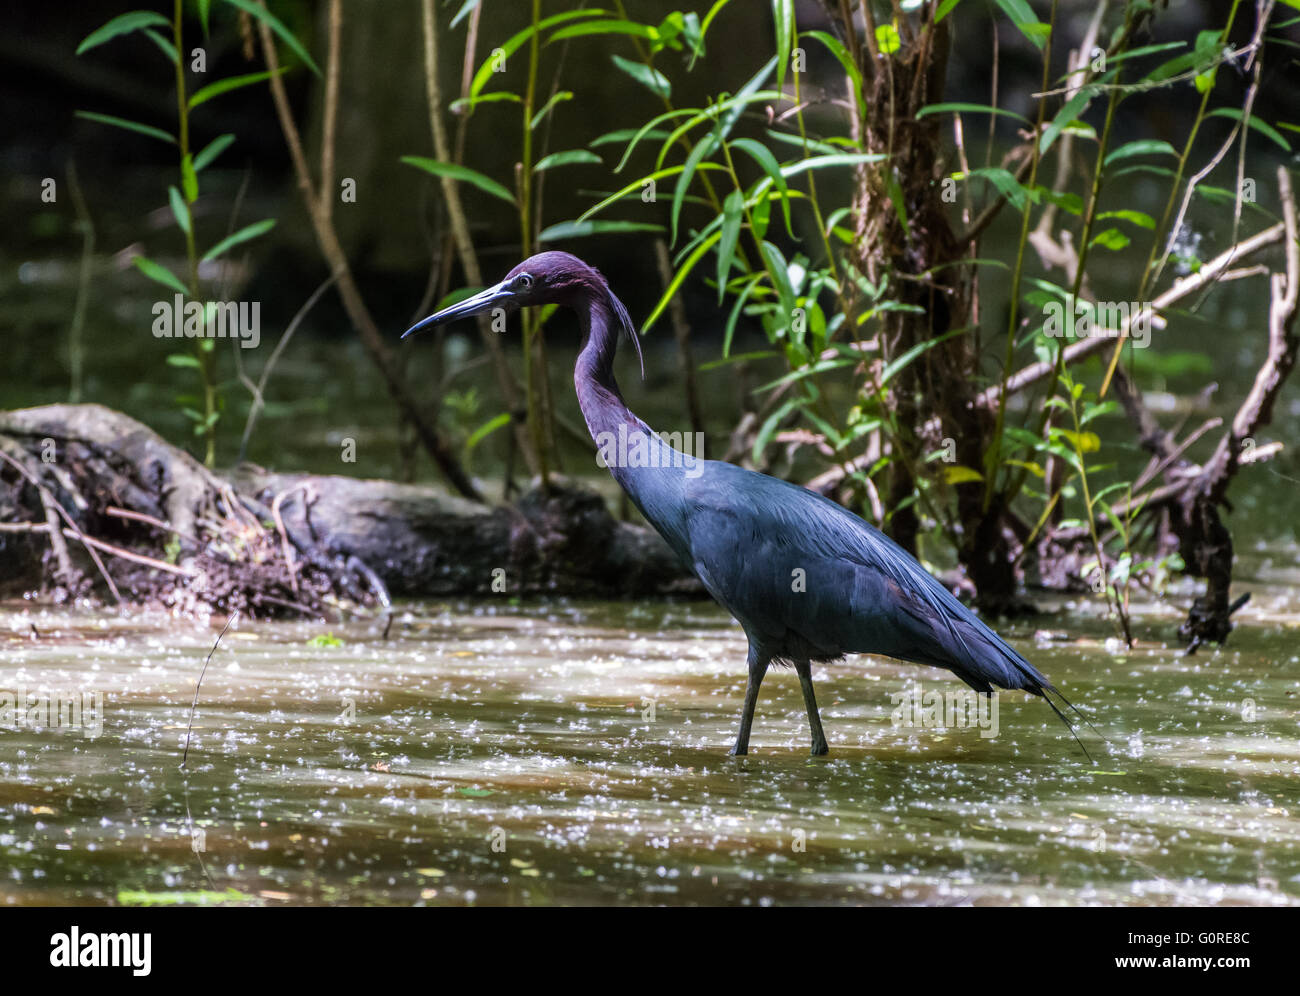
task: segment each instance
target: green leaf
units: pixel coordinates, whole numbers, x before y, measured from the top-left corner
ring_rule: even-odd
[[[775,157],[768,148],[755,140],[742,138],[731,142],[731,148],[739,149],[747,154],[759,165],[777,188],[780,194],[786,228],[789,233],[792,228],[789,193],[785,178]]]
[[[184,368],[200,368],[201,365],[198,360],[194,355],[187,353],[173,353],[166,356],[166,362],[169,366]]]
[[[152,28],[145,28],[143,32],[159,49],[173,66],[179,61],[179,55],[173,43],[167,38]]]
[[[632,182],[605,198],[593,206],[584,211],[578,220],[585,220],[640,189],[649,181],[657,181],[683,172],[684,166],[675,166],[655,171]],[[698,170],[704,170],[725,171],[726,167],[717,163],[704,162],[699,164]]]
[[[716,232],[708,238],[703,240],[679,268],[658,302],[645,322],[642,330],[647,332],[667,307],[669,303],[678,292],[685,279],[704,255],[720,239],[720,232]]]
[[[207,890],[195,891],[155,892],[127,890],[118,890],[116,897],[118,903],[123,906],[207,906],[228,903],[246,903],[251,904],[257,902],[257,897],[229,888],[224,891]]]
[[[492,77],[497,74],[496,70],[499,60],[507,59],[536,33],[547,30],[553,25],[577,18],[598,16],[606,14],[605,9],[593,9],[584,10],[573,10],[560,13],[543,19],[534,26],[530,25],[514,35],[501,45],[494,49],[476,72],[470,87],[469,98],[476,98]]]
[[[725,296],[727,279],[731,266],[738,240],[743,213],[744,196],[741,190],[733,190],[727,197],[723,207],[723,220],[717,254],[717,269],[718,301],[720,306]]]
[[[792,398],[781,405],[767,418],[756,435],[751,455],[754,464],[762,464],[762,455],[770,439],[787,415],[804,404],[804,398]]]
[[[89,35],[80,43],[75,52],[77,56],[116,37],[152,26],[170,28],[170,22],[159,13],[151,11],[132,11],[113,18],[101,27]]]
[[[717,103],[710,104],[706,109],[689,111],[693,116],[674,130],[663,143],[656,161],[656,167],[661,167],[670,151],[676,150],[678,141],[701,124],[716,122],[713,130],[718,138],[725,138],[734,123],[736,113],[743,110],[748,104],[780,99],[784,97],[778,90],[742,93],[730,98],[724,95]]]
[[[643,138],[653,136],[662,139],[666,144],[675,139],[676,133],[666,133],[654,126],[676,118],[693,114],[692,108],[665,112],[653,118],[633,133],[625,148],[621,158],[614,170],[615,174],[621,171],[630,159],[635,149]]]
[[[884,154],[855,154],[846,153],[811,157],[783,167],[780,172],[786,179],[804,172],[835,166],[857,165],[877,162],[887,158]]]
[[[543,230],[538,237],[539,241],[552,242],[603,234],[621,234],[635,232],[660,232],[664,230],[662,225],[636,222],[611,220],[580,220],[559,223]]]
[[[642,133],[640,129],[632,129],[619,129],[609,132],[590,141],[589,146],[593,148],[608,144],[627,141]],[[645,133],[645,137],[660,139],[666,138],[668,133],[661,130],[652,130]]]
[[[954,174],[958,179],[969,178],[982,178],[991,182],[1001,195],[1013,204],[1017,210],[1023,210],[1030,193],[1027,187],[1021,184],[1011,172],[1001,167],[983,167],[971,171],[967,174]]]
[[[558,91],[551,96],[543,107],[535,113],[529,125],[530,130],[534,130],[555,107],[564,102],[572,99],[574,95],[572,91]]]
[[[317,77],[321,75],[319,68],[306,50],[288,28],[265,7],[250,0],[226,0],[224,1],[262,22],[274,33],[282,39],[288,46]]]
[[[718,142],[715,134],[711,132],[701,139],[692,149],[688,155],[682,171],[675,186],[670,219],[671,228],[670,245],[676,243],[680,212],[687,189],[699,163],[717,148]]]
[[[192,234],[192,222],[189,210],[183,197],[177,188],[173,185],[169,185],[168,189],[169,201],[172,212],[181,230],[187,235]]]
[[[506,101],[523,104],[523,98],[518,95],[509,91],[497,91],[486,94],[482,94],[471,98],[464,98],[453,101],[449,108],[455,113],[460,113],[467,110],[471,111],[480,104]]]
[[[213,98],[227,92],[243,87],[259,83],[269,79],[274,75],[279,75],[287,71],[287,67],[281,66],[273,74],[270,70],[230,77],[210,84],[197,91],[189,98],[187,106],[191,110]]]
[[[767,240],[760,243],[760,249],[769,276],[777,293],[782,320],[787,323],[791,320],[795,306],[795,292],[790,280],[789,265],[779,248]]]
[[[882,55],[891,55],[899,50],[901,42],[898,30],[891,22],[877,26],[875,33],[878,50]]]
[[[649,89],[654,93],[666,99],[671,96],[671,84],[664,75],[650,66],[628,60],[617,55],[611,55],[611,59],[618,68],[634,80]]]
[[[550,35],[546,43],[548,45],[564,39],[594,35],[628,35],[652,39],[657,38],[657,31],[651,26],[625,19],[603,19],[561,28]]]
[[[75,112],[77,117],[125,129],[155,138],[173,144],[177,143],[175,139],[170,133],[158,128],[133,121],[99,113],[79,110]]]
[[[951,112],[983,113],[1010,117],[1026,124],[1031,124],[1030,120],[1024,116],[1008,110],[982,104],[957,102],[946,102],[927,105],[917,112],[916,118],[919,119],[931,114]]]
[[[1039,156],[1046,154],[1062,130],[1079,116],[1091,101],[1093,94],[1092,87],[1083,87],[1068,101],[1059,110],[1041,137],[1039,144]]]
[[[227,133],[219,136],[207,145],[193,160],[193,168],[196,174],[201,171],[213,161],[227,148],[235,141],[235,135]]]
[[[251,224],[233,233],[218,243],[203,256],[200,262],[207,262],[217,258],[235,246],[260,236],[271,229],[276,223],[274,219],[267,219]]]
[[[511,417],[509,413],[501,413],[483,424],[470,435],[465,444],[465,454],[471,453],[487,436],[510,423]]]
[[[860,110],[865,110],[865,100],[861,72],[848,49],[838,38],[826,32],[818,30],[812,30],[802,33],[821,42],[835,57],[850,80],[855,98]]]
[[[205,37],[209,35],[210,31],[210,8],[211,0],[197,0],[197,5],[203,32]]]
[[[885,387],[895,376],[909,365],[918,357],[925,352],[958,335],[964,334],[970,330],[966,328],[958,328],[932,339],[925,340],[914,345],[888,364],[882,372],[879,383],[880,388]]]
[[[131,261],[147,277],[184,295],[188,296],[190,292],[182,282],[168,269],[140,254]]]
[[[795,16],[793,0],[772,0],[772,8],[776,37],[776,54],[777,90],[781,89],[783,85],[787,66],[791,59],[793,42],[795,35]]]
[[[1149,215],[1140,211],[1125,209],[1100,213],[1097,217],[1099,221],[1109,218],[1115,218],[1126,221],[1148,230],[1155,230],[1155,220]]]
[[[400,161],[436,176],[467,182],[515,207],[517,201],[507,188],[481,173],[461,165],[443,162],[429,158],[414,156],[403,156]]]
[[[953,485],[971,482],[979,482],[984,480],[983,474],[973,469],[962,465],[949,465],[944,468],[944,478],[947,484]]]
[[[735,328],[746,301],[759,285],[765,273],[761,271],[748,276],[743,291],[739,294],[730,314],[725,329],[722,354],[724,358],[729,357]]]
[[[1169,142],[1158,140],[1136,140],[1125,144],[1107,154],[1102,165],[1109,167],[1115,161],[1136,156],[1151,155],[1170,155],[1177,159],[1178,153]]]
[[[1077,215],[1081,215],[1083,207],[1083,202],[1080,196],[1071,192],[1065,191],[1058,192],[1041,185],[1035,185],[1032,189],[1032,199],[1037,203],[1040,198],[1047,201],[1068,212]]]
[[[697,41],[688,68],[688,72],[693,69],[697,59],[704,54],[704,42],[709,28],[715,18],[730,0],[716,0],[703,20],[699,32]]]
[[[935,23],[940,22],[957,7],[961,0],[944,0],[939,6],[935,16]]]
[[[584,149],[578,149],[553,153],[543,158],[533,168],[534,172],[540,172],[556,167],[578,163],[602,163],[601,157],[596,154]]]
[[[1251,116],[1248,120],[1248,125],[1274,142],[1287,152],[1291,151],[1290,145],[1278,131],[1266,122],[1256,116]],[[1238,121],[1242,118],[1242,109],[1223,107],[1210,112],[1206,117],[1226,117]]]
[[[1043,49],[1050,26],[1041,23],[1025,0],[996,0],[997,4],[1022,33],[1038,48]]]
[[[1117,252],[1127,247],[1131,241],[1128,236],[1116,228],[1110,228],[1101,232],[1092,239],[1090,245],[1098,245]]]
[[[1084,454],[1099,451],[1101,447],[1100,439],[1097,434],[1090,432],[1077,433],[1071,430],[1063,429],[1052,429],[1066,440],[1079,452]]]

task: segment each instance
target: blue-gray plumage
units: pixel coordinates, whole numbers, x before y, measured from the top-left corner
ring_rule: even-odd
[[[627,311],[598,272],[571,254],[545,251],[514,267],[502,282],[426,318],[406,332],[405,336],[453,319],[492,310],[557,303],[575,310],[585,338],[573,374],[578,400],[593,440],[621,440],[617,452],[637,457],[610,463],[610,472],[644,516],[682,560],[697,573],[708,592],[739,621],[749,638],[749,674],[741,725],[732,753],[746,754],[759,687],[770,664],[792,664],[799,676],[811,727],[813,755],[827,752],[811,679],[811,663],[837,659],[848,653],[870,653],[948,669],[977,692],[1017,688],[1042,697],[1064,718],[1045,693],[1056,690],[1043,675],[980,620],[904,550],[878,530],[835,503],[807,489],[723,462],[702,460],[671,448],[625,406],[612,372],[619,331],[640,345]]]

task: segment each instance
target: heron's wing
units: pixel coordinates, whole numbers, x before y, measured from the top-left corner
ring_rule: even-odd
[[[949,669],[977,690],[988,691],[991,685],[1035,691],[1051,687],[1046,679],[890,538],[840,506],[807,489],[728,465],[710,463],[708,472],[686,486],[686,518],[691,558],[706,587],[753,635],[773,645],[801,646],[810,657],[833,656],[846,652],[877,653]]]

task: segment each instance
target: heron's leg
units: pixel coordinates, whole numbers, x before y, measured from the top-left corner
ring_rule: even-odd
[[[770,662],[765,657],[761,660],[751,644],[748,660],[749,671],[741,722],[736,742],[730,753],[734,755],[746,755],[749,738],[755,709],[760,687]]]
[[[811,732],[811,754],[815,756],[828,754],[828,746],[823,731],[815,698],[810,665],[808,661],[799,661],[794,664],[799,677],[807,710]]]

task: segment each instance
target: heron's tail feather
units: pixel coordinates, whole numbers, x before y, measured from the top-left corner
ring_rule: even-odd
[[[1091,722],[1033,665],[963,606],[963,616],[948,619],[940,637],[950,655],[950,662],[940,663],[977,692],[988,693],[995,688],[1025,691],[1043,698],[1055,714],[1066,726],[1089,762],[1093,760],[1079,738],[1074,724],[1051,697],[1055,696],[1094,732],[1101,736]]]

